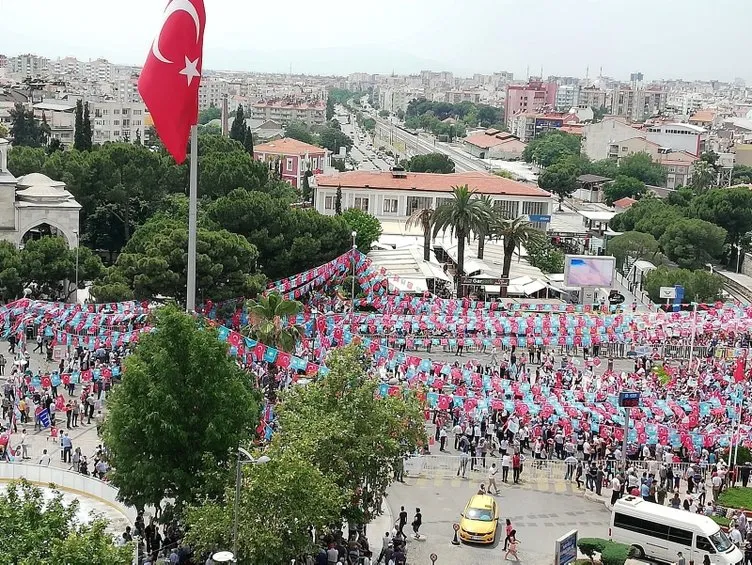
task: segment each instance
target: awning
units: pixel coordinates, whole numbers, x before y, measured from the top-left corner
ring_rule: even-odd
[[[546,288],[547,286],[546,284],[538,280],[539,281],[534,281],[530,283],[523,286],[524,292],[528,296],[532,295]]]

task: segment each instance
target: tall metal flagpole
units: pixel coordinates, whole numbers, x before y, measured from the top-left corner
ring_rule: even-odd
[[[188,238],[187,292],[186,299],[186,311],[191,312],[195,311],[196,301],[196,253],[197,231],[197,174],[198,156],[197,125],[191,125],[190,150],[190,166],[189,199]]]

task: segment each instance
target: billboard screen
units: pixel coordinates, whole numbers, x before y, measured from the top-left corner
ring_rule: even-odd
[[[574,287],[583,287],[612,288],[614,284],[615,268],[615,257],[609,256],[565,255],[564,282],[565,286]]]

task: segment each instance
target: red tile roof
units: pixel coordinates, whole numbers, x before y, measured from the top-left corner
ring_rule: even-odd
[[[471,190],[475,190],[480,194],[537,197],[551,197],[549,193],[532,184],[526,184],[484,172],[470,172],[447,174],[423,173],[413,173],[407,172],[404,177],[394,177],[391,171],[353,171],[329,175],[316,175],[316,183],[318,187],[340,187],[344,189],[363,189],[435,192],[451,192],[453,187],[467,184]]]
[[[292,138],[284,138],[267,143],[254,146],[254,153],[267,153],[283,155],[323,154],[328,151],[323,148],[308,144]]]
[[[638,201],[630,197],[623,197],[613,203],[615,207],[620,208],[629,208]]]
[[[492,135],[488,135],[484,133],[476,134],[468,136],[464,139],[465,143],[478,147],[483,148],[489,148],[504,143],[505,140],[496,137]]]

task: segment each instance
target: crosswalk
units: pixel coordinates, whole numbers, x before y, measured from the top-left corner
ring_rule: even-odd
[[[578,489],[576,484],[562,479],[532,479],[527,481],[523,480],[519,484],[507,483],[496,480],[500,490],[513,489],[527,490],[558,495],[572,495],[583,496],[586,492],[584,488]],[[470,484],[488,483],[484,473],[482,474],[469,473],[467,478],[457,477],[426,477],[420,476],[406,477],[407,484],[413,484],[418,487],[424,487],[431,486],[439,488],[465,488]]]

